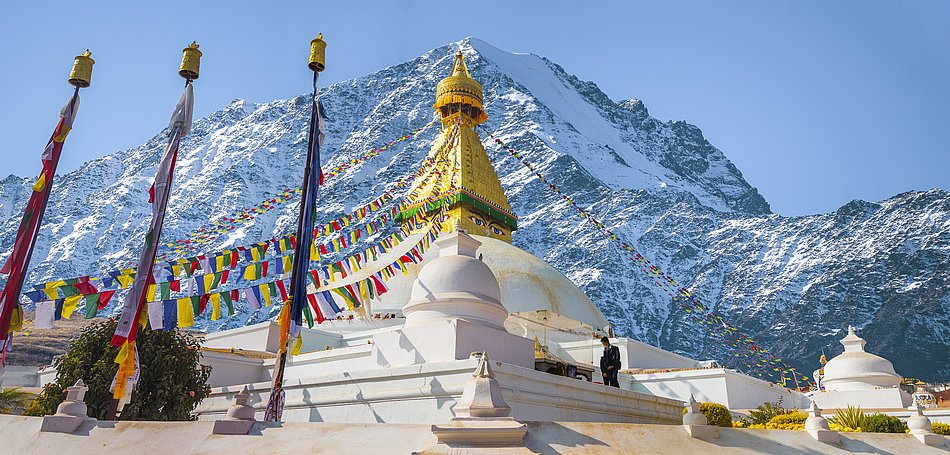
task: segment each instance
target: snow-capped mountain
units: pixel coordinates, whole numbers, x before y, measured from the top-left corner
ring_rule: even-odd
[[[766,201],[721,151],[710,144],[693,124],[655,120],[640,100],[612,101],[592,83],[581,81],[550,60],[533,55],[507,53],[473,38],[432,50],[411,61],[321,90],[329,121],[323,153],[330,167],[432,121],[435,84],[449,73],[454,52],[461,47],[473,77],[484,85],[490,131],[514,148],[571,197],[745,331],[784,360],[807,374],[818,367],[819,353],[837,354],[847,325],[853,324],[869,342],[868,350],[891,359],[900,374],[928,379],[948,378],[950,368],[950,193],[939,190],[905,193],[879,203],[853,201],[833,213],[790,218],[772,214]],[[697,358],[713,358],[743,368],[718,338],[710,337],[600,234],[521,165],[484,136],[485,144],[520,222],[513,242],[552,264],[588,293],[612,322],[619,333]],[[254,105],[240,100],[199,121],[183,142],[162,240],[182,238],[200,226],[299,183],[306,143],[309,96]],[[31,268],[30,283],[82,275],[96,275],[137,258],[148,217],[147,193],[165,142],[164,131],[142,146],[90,161],[75,171],[58,177]],[[436,129],[431,129],[328,182],[319,205],[329,219],[366,202],[417,167],[427,152]],[[264,240],[291,231],[297,205],[289,203],[277,211],[268,212],[211,245],[207,251]],[[0,182],[0,260],[9,253],[33,179],[10,176]]]

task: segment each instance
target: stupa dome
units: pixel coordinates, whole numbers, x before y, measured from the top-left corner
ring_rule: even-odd
[[[433,260],[430,266],[423,267],[412,287],[409,303],[413,303],[448,298],[465,298],[489,301],[500,304],[501,293],[498,283],[489,267],[479,260],[466,256],[456,256],[439,257]]]
[[[865,340],[857,336],[853,327],[849,326],[849,334],[840,341],[846,351],[832,359],[824,366],[825,375],[822,382],[826,390],[834,391],[865,390],[897,386],[901,382],[901,377],[897,375],[891,362],[884,358],[864,351]]]
[[[567,317],[599,329],[605,327],[609,322],[592,300],[562,273],[541,259],[509,243],[486,236],[469,234],[472,238],[480,242],[476,256],[481,258],[480,262],[489,268],[500,289],[500,301],[509,313],[547,311]],[[439,259],[439,248],[431,248],[423,255],[425,262],[418,264],[408,264],[408,276],[398,275],[386,282],[390,289],[373,307],[373,312],[394,312],[403,308],[406,302],[415,300],[418,296],[412,295],[412,288],[416,278],[422,274],[422,266]],[[402,250],[382,256],[379,261],[383,264],[392,262],[402,254]],[[494,297],[485,287],[481,288],[452,284],[462,289],[473,289],[488,297]],[[419,241],[420,235],[416,234],[406,240],[407,245]],[[435,272],[439,266],[427,267]],[[449,282],[439,282],[448,286]],[[463,267],[476,267],[471,264]],[[373,266],[366,270],[374,270]]]
[[[501,303],[501,291],[497,280],[489,267],[474,256],[482,243],[463,232],[457,231],[435,241],[439,248],[439,257],[425,264],[412,284],[409,301],[403,309],[407,326],[429,321],[457,318],[503,330],[508,313]]]

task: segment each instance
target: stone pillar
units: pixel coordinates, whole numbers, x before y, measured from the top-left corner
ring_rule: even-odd
[[[938,447],[944,447],[946,443],[944,437],[933,433],[931,420],[923,414],[923,406],[917,403],[909,408],[915,412],[907,421],[907,425],[912,435],[921,442],[929,446]]]
[[[249,405],[250,399],[250,394],[246,385],[242,389],[235,397],[235,404],[230,407],[226,415],[225,419],[215,421],[214,424],[212,434],[229,435],[247,435],[255,423],[255,411],[253,407]]]
[[[827,420],[821,416],[821,411],[816,402],[812,401],[809,417],[805,420],[805,430],[815,439],[821,442],[836,444],[840,442],[840,438],[837,432],[830,430]]]
[[[84,422],[88,420],[95,420],[87,416],[87,406],[84,402],[84,394],[88,389],[80,378],[73,386],[67,388],[66,399],[58,406],[55,414],[44,416],[40,432],[49,432],[72,433]]]
[[[472,378],[467,382],[462,395],[455,409],[457,416],[445,425],[433,425],[430,430],[438,437],[438,444],[422,453],[429,454],[451,453],[455,454],[470,453],[481,453],[488,447],[496,448],[491,453],[532,453],[521,445],[528,427],[510,417],[511,409],[504,400],[500,386],[494,376],[487,353],[475,354],[479,360]]]
[[[708,419],[700,412],[700,404],[696,401],[691,393],[689,401],[686,404],[687,411],[683,418],[683,427],[691,437],[698,438],[718,438],[719,434],[718,427],[708,425]]]

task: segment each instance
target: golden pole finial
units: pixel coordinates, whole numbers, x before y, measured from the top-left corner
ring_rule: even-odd
[[[195,80],[199,78],[200,60],[202,53],[199,49],[199,46],[194,40],[190,45],[183,49],[183,53],[182,60],[179,72],[179,75],[187,80]]]
[[[69,76],[68,82],[72,85],[78,88],[85,88],[90,86],[92,69],[95,62],[91,57],[91,53],[88,48],[80,55],[75,57],[75,61]]]
[[[311,41],[311,48],[308,66],[313,72],[322,72],[325,68],[325,52],[327,44],[322,37],[322,32],[315,39]]]

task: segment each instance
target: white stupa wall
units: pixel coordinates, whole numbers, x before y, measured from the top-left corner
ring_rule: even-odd
[[[638,341],[626,338],[611,338],[611,344],[618,347],[621,357],[622,369],[634,368],[646,369],[695,368],[699,366],[700,362]],[[591,339],[587,341],[575,341],[556,344],[557,354],[575,362],[599,367],[600,358],[603,352],[603,348],[599,340]]]
[[[283,420],[287,422],[302,422],[315,421],[357,423],[443,423],[454,417],[454,408],[475,368],[477,361],[473,359],[433,362],[398,367],[328,372],[320,367],[337,366],[336,362],[330,364],[310,363],[316,359],[309,357],[288,368],[284,385],[286,404]],[[681,420],[682,402],[549,374],[492,360],[492,368],[502,388],[505,400],[512,408],[512,416],[518,420],[617,422],[678,424]],[[233,403],[233,395],[242,389],[242,384],[228,387],[216,387],[197,409],[200,420],[213,420],[222,417]],[[271,386],[270,380],[249,384],[253,404],[261,420]],[[365,358],[369,359],[369,349],[364,349]]]
[[[464,320],[453,320],[434,321],[386,332],[377,333],[374,337],[374,363],[380,367],[420,364],[430,362],[468,359],[473,352],[488,352],[492,359],[509,364],[534,369],[534,345],[533,341],[494,328],[468,322]]]
[[[775,402],[782,398],[783,407],[804,409],[810,405],[810,400],[799,392],[730,370],[721,368],[709,368],[648,374],[620,375],[620,387],[628,387],[632,390],[685,401],[692,395],[698,401],[719,403],[734,411],[753,409],[765,402]]]

